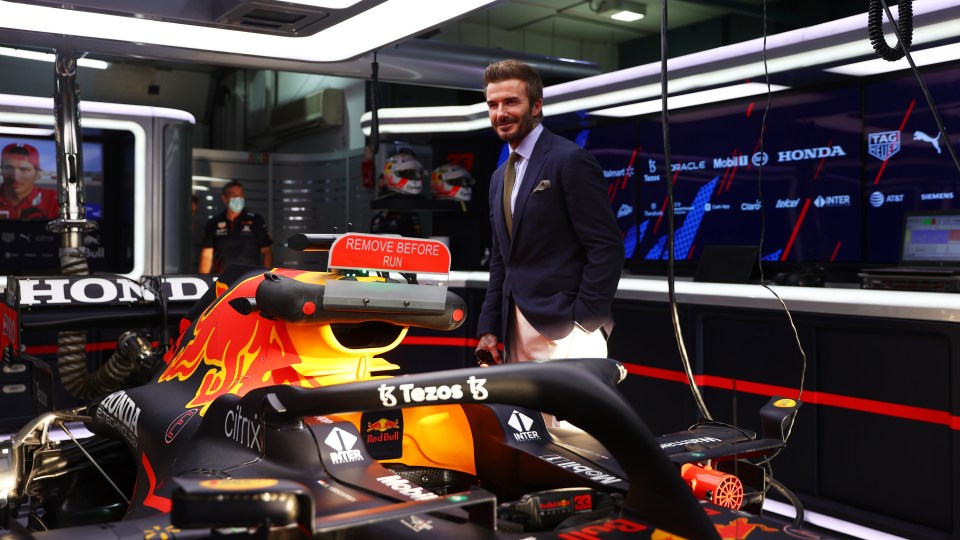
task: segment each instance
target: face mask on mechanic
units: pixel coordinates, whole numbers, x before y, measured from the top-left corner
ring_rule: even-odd
[[[244,207],[245,203],[245,199],[242,197],[234,197],[229,199],[228,204],[229,209],[234,212],[238,213],[242,211]]]

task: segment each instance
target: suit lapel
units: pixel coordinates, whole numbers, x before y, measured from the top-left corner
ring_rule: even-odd
[[[544,129],[537,141],[525,170],[514,207],[513,222],[514,236],[516,237],[521,228],[523,213],[527,202],[533,189],[542,175],[542,171],[546,162],[546,156],[552,146],[552,133]]]

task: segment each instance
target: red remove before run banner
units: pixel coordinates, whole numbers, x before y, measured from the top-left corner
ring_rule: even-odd
[[[445,274],[449,273],[451,258],[447,246],[440,241],[411,238],[354,233],[347,233],[336,240],[330,248],[329,261],[329,268]]]

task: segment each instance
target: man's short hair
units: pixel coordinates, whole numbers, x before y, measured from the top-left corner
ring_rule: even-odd
[[[243,188],[243,185],[239,182],[234,180],[229,182],[222,187],[222,191],[221,192],[224,196],[228,190],[233,187],[238,187]]]
[[[18,143],[11,143],[4,147],[0,155],[0,161],[8,159],[16,159],[28,161],[33,165],[36,170],[40,171],[40,159],[38,150],[33,145]]]
[[[485,69],[483,78],[484,86],[484,93],[486,93],[486,87],[491,83],[515,79],[525,82],[527,93],[531,108],[535,101],[543,99],[543,82],[537,71],[531,66],[518,60],[510,59],[501,61],[492,63]],[[541,113],[538,118],[542,117]]]

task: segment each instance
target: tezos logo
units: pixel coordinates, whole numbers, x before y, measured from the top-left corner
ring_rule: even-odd
[[[333,464],[338,464],[352,462],[363,461],[364,458],[362,453],[354,448],[358,439],[355,435],[343,430],[338,427],[334,427],[324,441],[327,446],[335,450],[329,454],[331,460]]]
[[[515,430],[514,437],[517,441],[521,442],[540,439],[539,431],[531,430],[534,420],[518,411],[514,410],[507,424]]]
[[[769,155],[765,152],[755,152],[751,157],[751,163],[755,166],[764,166],[768,163],[769,159]]]
[[[393,391],[399,388],[404,403],[417,403],[435,401],[446,401],[452,399],[460,399],[464,397],[463,389],[461,384],[419,387],[410,383],[397,386],[382,384],[378,389],[380,399],[385,407],[392,407],[398,405],[398,400]],[[486,380],[472,376],[467,381],[471,395],[476,400],[485,400],[488,396],[488,392],[484,386]]]

